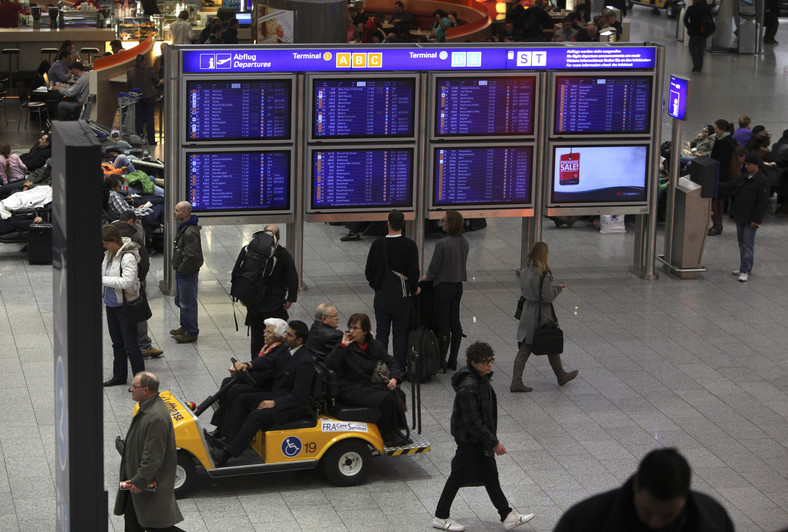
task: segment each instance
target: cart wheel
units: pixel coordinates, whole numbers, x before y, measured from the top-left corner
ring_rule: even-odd
[[[339,441],[328,450],[322,460],[323,468],[326,475],[333,484],[340,486],[354,486],[362,483],[368,474],[370,461],[372,456],[367,443],[357,439]]]
[[[626,6],[627,10],[631,11],[633,9],[633,5],[634,5],[632,1],[628,0],[626,3]]]
[[[176,498],[183,498],[191,489],[195,481],[196,471],[194,460],[191,455],[181,450],[177,452],[177,462],[174,489]]]

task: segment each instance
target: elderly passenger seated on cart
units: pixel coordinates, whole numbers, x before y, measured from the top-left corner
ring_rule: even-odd
[[[241,394],[235,401],[222,429],[229,442],[225,448],[213,450],[214,460],[218,468],[225,465],[229,458],[241,456],[259,430],[267,430],[276,424],[307,416],[310,412],[310,401],[315,369],[313,355],[303,346],[308,337],[308,327],[303,321],[291,320],[284,335],[284,343],[287,349],[278,349],[257,360],[258,371],[257,380],[265,387],[270,385],[270,391]],[[247,369],[251,367],[253,363],[247,363]]]
[[[344,403],[357,406],[376,407],[382,409],[382,415],[378,425],[386,447],[402,446],[411,443],[408,438],[401,434],[398,427],[402,424],[404,413],[400,406],[397,385],[400,379],[401,371],[394,357],[388,354],[382,344],[371,336],[371,322],[366,314],[357,313],[350,316],[348,323],[349,330],[344,333],[341,343],[332,350],[326,358],[326,367],[339,372],[341,381],[339,400]]]
[[[218,396],[218,407],[212,416],[211,423],[217,427],[211,435],[215,438],[223,437],[222,426],[225,420],[231,417],[229,413],[237,398],[242,394],[271,390],[270,382],[267,390],[265,386],[265,370],[267,366],[263,362],[263,358],[269,355],[277,356],[282,352],[289,353],[289,349],[283,341],[287,328],[287,322],[279,318],[269,318],[264,321],[265,326],[264,337],[265,343],[258,356],[248,363],[236,362],[229,370],[232,376],[225,378],[222,382],[221,389],[225,390]],[[235,379],[235,373],[248,371],[255,384]]]

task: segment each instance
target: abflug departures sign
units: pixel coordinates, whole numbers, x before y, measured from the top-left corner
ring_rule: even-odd
[[[654,47],[622,46],[599,47],[552,47],[519,49],[501,48],[414,48],[362,47],[326,49],[274,49],[270,48],[237,50],[219,48],[183,51],[183,73],[218,73],[303,72],[345,72],[357,70],[380,71],[403,71],[500,70],[572,70],[593,69],[598,70],[655,69],[656,51]]]

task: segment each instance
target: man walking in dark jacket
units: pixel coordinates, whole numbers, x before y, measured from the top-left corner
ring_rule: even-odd
[[[704,28],[704,23],[708,24],[710,13],[710,9],[705,0],[693,0],[692,5],[686,9],[683,23],[687,30],[689,37],[689,49],[691,56],[693,65],[692,72],[701,72],[702,70],[707,37],[708,28]]]
[[[761,162],[760,158],[754,154],[748,154],[745,158],[744,164],[746,172],[727,184],[724,188],[735,195],[736,199],[732,207],[732,215],[737,227],[737,236],[740,255],[740,267],[731,274],[738,275],[738,282],[747,282],[752,269],[754,257],[754,247],[756,232],[762,221],[768,205],[769,191],[769,182],[764,173],[759,170]]]
[[[690,490],[691,470],[685,458],[672,448],[653,450],[641,461],[637,473],[620,488],[594,496],[579,503],[568,510],[559,521],[553,532],[645,532],[651,530],[678,532],[733,532],[734,527],[725,509],[716,501],[707,495]]]
[[[251,340],[250,344],[251,358],[257,357],[264,344],[265,322],[266,318],[279,318],[287,321],[289,317],[288,311],[292,304],[297,301],[299,286],[299,279],[293,258],[283,246],[279,245],[280,233],[278,226],[269,223],[264,229],[275,237],[277,243],[273,258],[276,262],[265,282],[265,290],[261,301],[256,305],[247,309],[247,315],[245,323],[250,329]]]
[[[366,279],[375,292],[373,307],[375,311],[376,327],[376,339],[381,342],[387,351],[390,331],[392,335],[392,354],[400,368],[407,368],[407,351],[408,325],[413,295],[418,294],[419,266],[418,250],[415,242],[402,234],[404,223],[404,213],[393,209],[388,216],[388,233],[385,237],[377,239],[370,248],[367,259],[365,271]]]
[[[198,288],[198,275],[203,262],[203,256],[201,245],[200,228],[197,217],[192,215],[192,205],[186,201],[182,201],[176,204],[173,214],[175,220],[178,224],[172,260],[172,266],[176,272],[176,288],[175,303],[180,309],[180,328],[169,331],[178,343],[188,343],[196,341],[199,333],[197,296]]]
[[[509,506],[500,486],[495,455],[506,455],[506,449],[497,437],[497,397],[490,383],[494,353],[489,343],[475,342],[466,349],[467,366],[460,368],[452,377],[452,384],[456,392],[451,419],[451,432],[457,444],[457,450],[451,464],[451,473],[442,491],[433,520],[433,528],[457,532],[465,531],[465,527],[450,518],[450,507],[460,487],[483,485],[499,513],[504,529],[510,530],[531,520],[535,514],[522,515],[516,512]]]

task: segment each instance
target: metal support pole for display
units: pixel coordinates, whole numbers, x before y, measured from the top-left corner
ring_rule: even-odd
[[[306,291],[307,287],[304,281],[303,269],[304,261],[304,225],[305,221],[304,196],[304,164],[295,163],[294,196],[294,222],[286,224],[286,247],[294,260],[299,279],[299,291]],[[305,161],[303,143],[296,142],[294,147],[295,155],[295,161]],[[301,101],[304,96],[304,84],[303,75],[301,75],[296,86],[296,101]],[[295,139],[303,139],[303,121],[300,117],[296,120],[295,133]]]
[[[160,112],[165,112],[165,137],[164,154],[165,180],[163,253],[164,257],[163,278],[159,285],[162,294],[170,296],[175,295],[175,277],[171,263],[176,227],[172,215],[175,205],[178,201],[178,180],[177,176],[179,143],[177,139],[179,129],[177,125],[177,103],[179,91],[180,54],[170,46],[163,50],[165,70],[165,95]]]
[[[672,250],[673,240],[675,200],[680,168],[681,142],[682,120],[672,119],[671,153],[671,157],[669,173],[669,180],[667,186],[667,198],[665,220],[664,249],[664,254],[663,259],[666,264],[663,267],[666,272],[670,271],[668,264],[672,264]]]
[[[520,268],[515,272],[518,276],[520,272],[525,266],[526,262],[526,256],[536,240],[532,232],[533,225],[532,218],[524,217],[521,220],[521,247]]]

